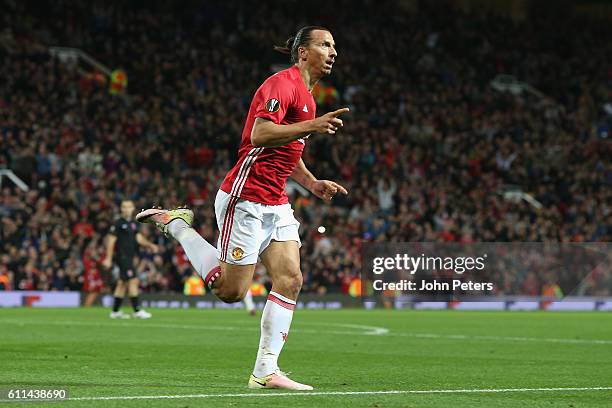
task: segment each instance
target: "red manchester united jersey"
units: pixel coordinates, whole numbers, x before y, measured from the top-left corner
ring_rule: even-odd
[[[262,118],[281,125],[287,125],[315,118],[316,105],[301,76],[297,65],[270,76],[259,88],[254,95],[243,131],[239,152],[239,158],[236,164],[226,176],[220,189],[233,196],[268,205],[286,204],[288,200],[285,189],[286,180],[292,173],[303,152],[305,141],[301,139],[279,147],[254,147],[251,143],[251,132],[256,118]]]

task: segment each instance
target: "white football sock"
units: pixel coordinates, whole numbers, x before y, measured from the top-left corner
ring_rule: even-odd
[[[255,310],[255,305],[253,299],[252,293],[250,288],[249,288],[243,300],[246,308],[249,312],[253,310]]]
[[[175,219],[168,226],[168,230],[173,237],[178,240],[185,252],[192,265],[200,275],[204,278],[209,271],[219,265],[217,249],[209,243],[185,222],[181,219]]]
[[[256,361],[253,373],[255,377],[261,378],[273,373],[278,370],[278,358],[288,335],[296,302],[281,295],[271,290],[264,308],[261,320],[261,334],[259,347]]]

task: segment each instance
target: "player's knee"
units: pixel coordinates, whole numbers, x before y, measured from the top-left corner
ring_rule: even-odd
[[[246,291],[241,290],[238,288],[227,288],[222,287],[218,288],[214,288],[213,293],[221,300],[226,303],[234,303],[239,302],[245,297]]]

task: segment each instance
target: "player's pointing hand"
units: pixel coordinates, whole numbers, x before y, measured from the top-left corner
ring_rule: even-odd
[[[314,195],[326,201],[331,201],[334,196],[339,192],[347,196],[348,191],[342,186],[332,181],[326,180],[318,180],[312,184],[311,191]]]
[[[343,126],[343,122],[338,116],[344,113],[349,112],[349,108],[345,107],[332,112],[327,113],[323,115],[318,118],[314,119],[313,123],[314,127],[314,132],[324,134],[335,134],[338,129]]]

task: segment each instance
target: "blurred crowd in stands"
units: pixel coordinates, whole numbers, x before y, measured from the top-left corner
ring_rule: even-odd
[[[133,199],[138,209],[157,204],[166,207],[185,203],[195,210],[195,227],[208,240],[216,243],[217,231],[212,204],[221,179],[233,164],[249,104],[254,91],[275,67],[287,67],[287,57],[271,50],[303,25],[318,24],[330,27],[340,52],[332,75],[317,88],[318,113],[349,105],[344,129],[335,136],[315,135],[308,139],[303,161],[318,178],[334,179],[349,189],[349,196],[335,198],[331,206],[292,188],[291,201],[301,225],[304,293],[346,293],[351,280],[360,272],[360,247],[364,242],[413,241],[469,242],[556,241],[569,242],[610,241],[612,237],[612,150],[609,137],[612,120],[612,24],[551,10],[536,10],[524,22],[484,12],[467,14],[435,1],[410,11],[393,1],[337,2],[332,13],[327,2],[251,2],[99,2],[46,1],[39,3],[0,0],[0,168],[12,169],[31,189],[25,193],[4,176],[0,190],[0,289],[81,290],[100,277],[109,285],[110,273],[101,269],[106,231],[117,216],[120,199]],[[165,249],[158,254],[142,251],[137,267],[144,292],[180,292],[192,270],[179,245],[145,225],[143,232]],[[77,47],[112,69],[121,68],[128,74],[127,95],[110,95],[105,77],[88,66],[50,56],[48,46]],[[489,82],[499,74],[513,75],[538,91],[517,95],[495,91]],[[609,269],[592,277],[583,294],[612,294]],[[545,273],[530,277],[530,288],[535,295],[554,278]],[[265,273],[258,268],[257,278],[265,281]]]

